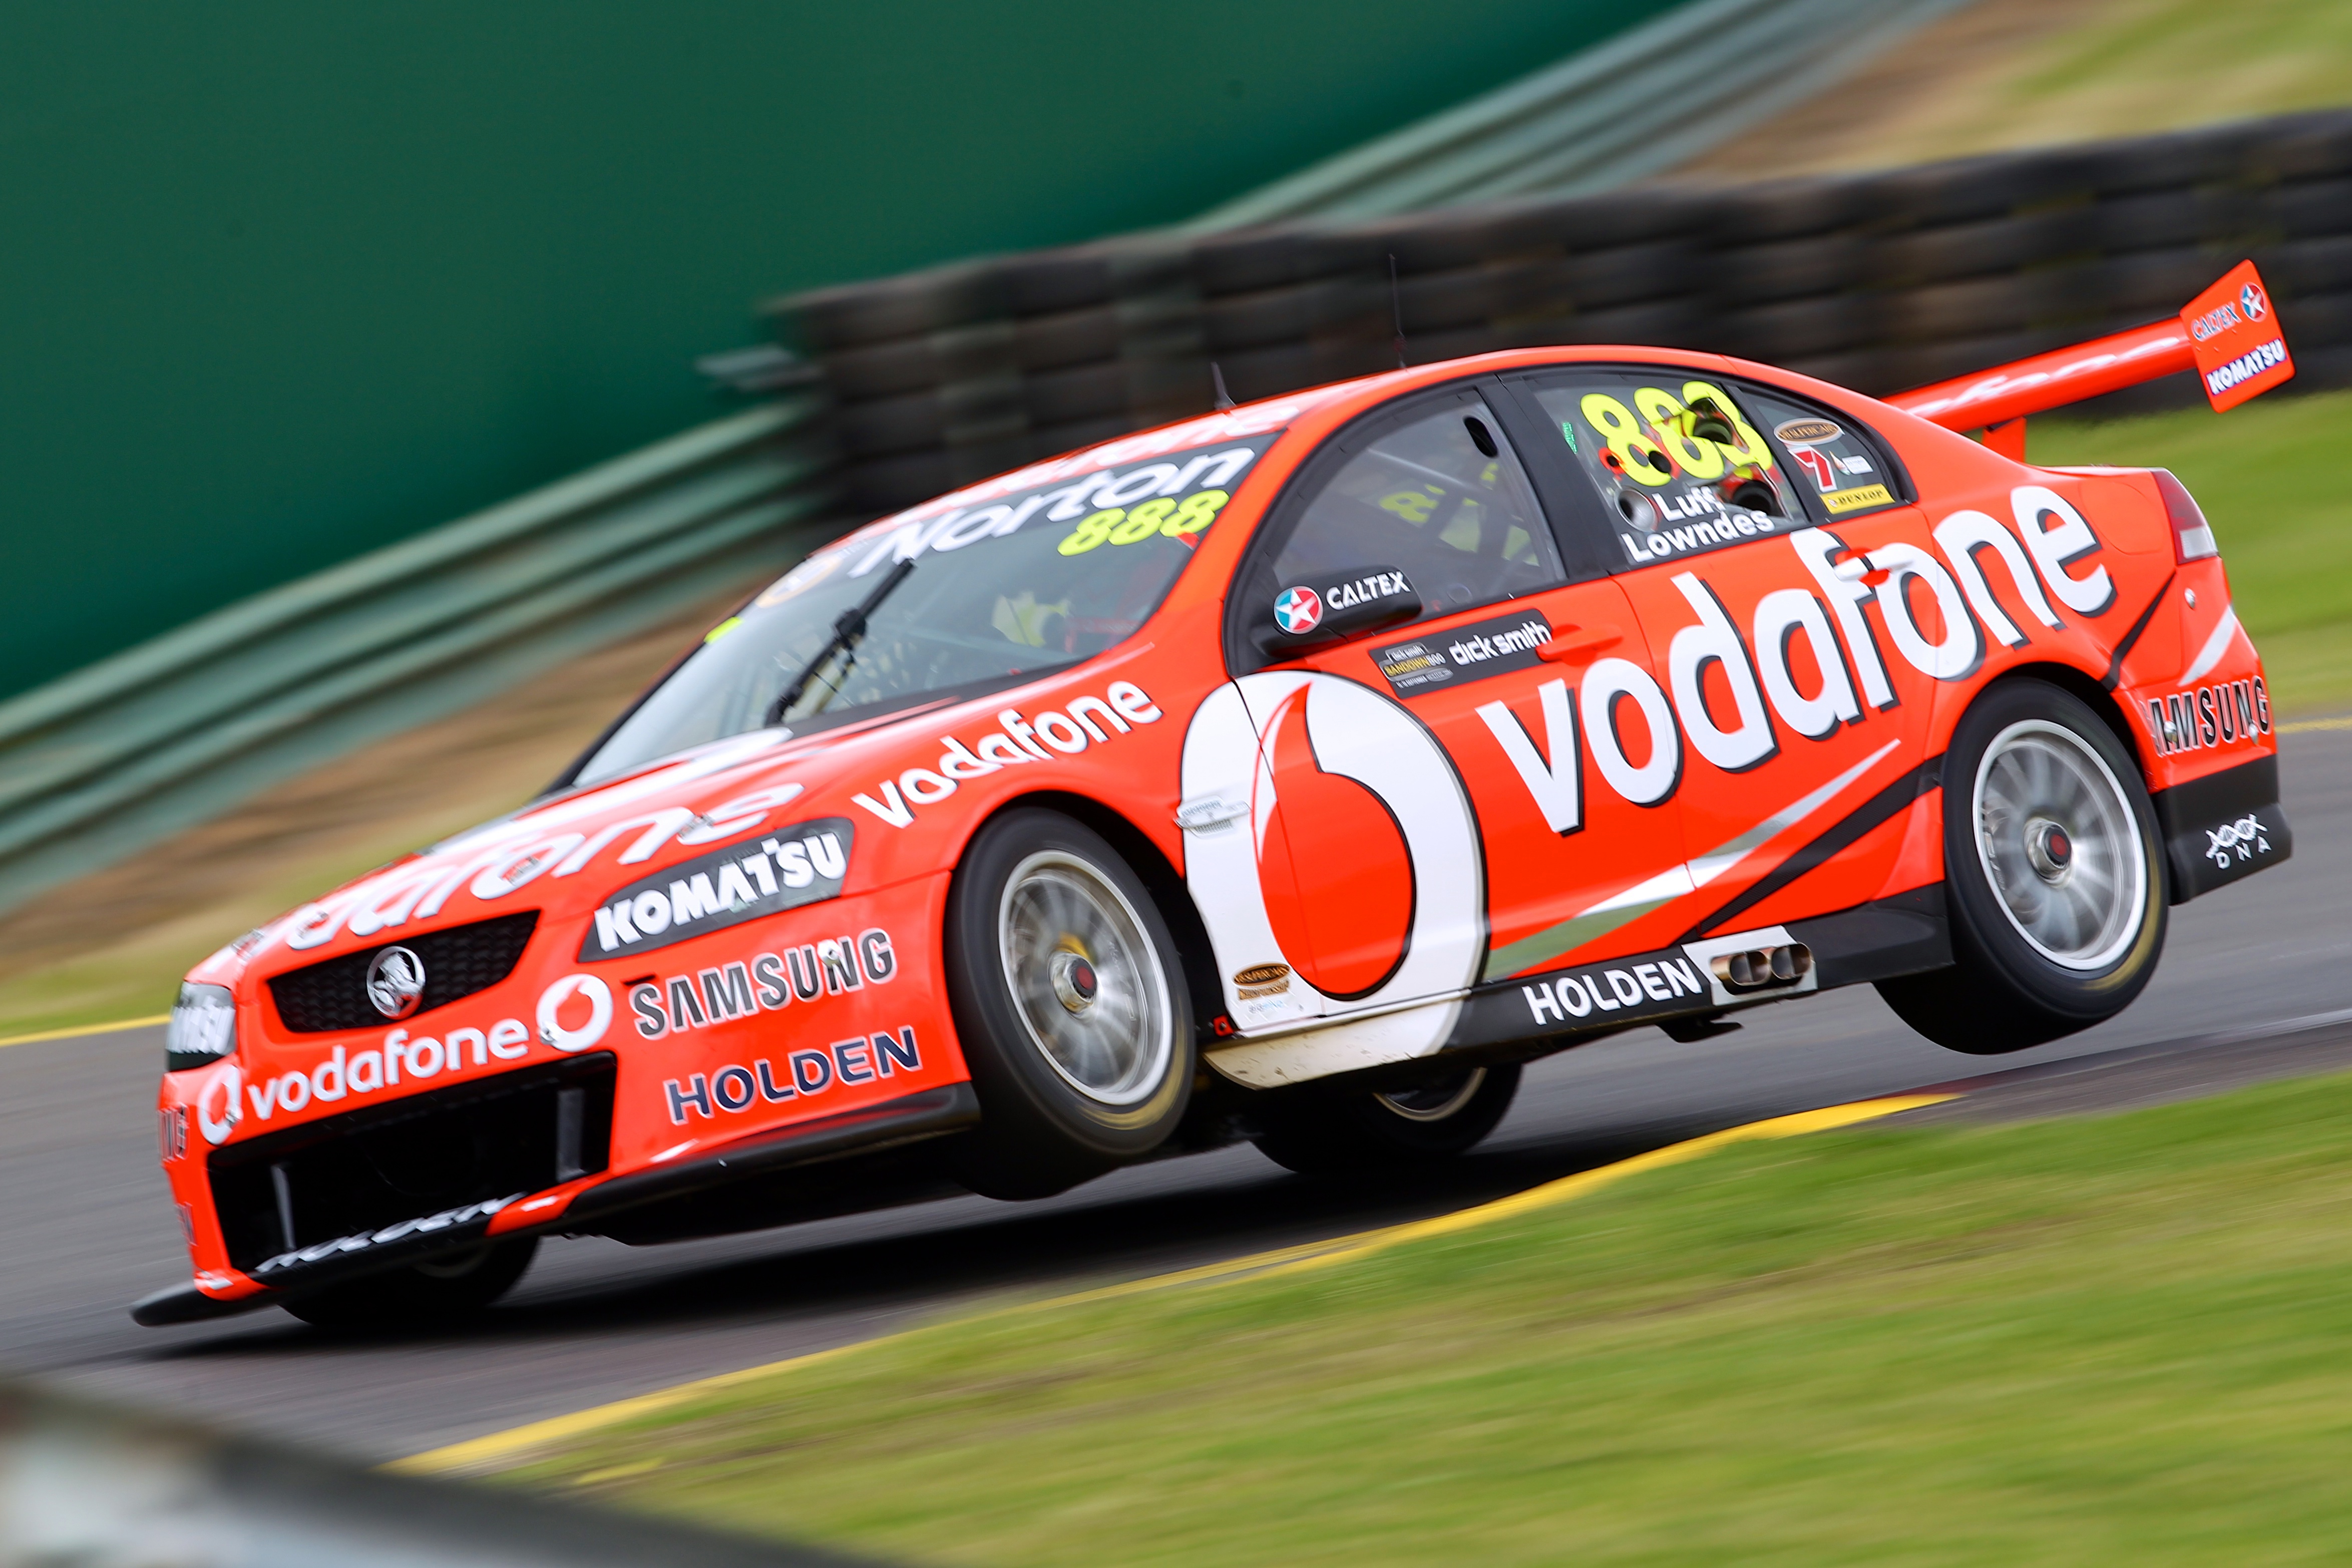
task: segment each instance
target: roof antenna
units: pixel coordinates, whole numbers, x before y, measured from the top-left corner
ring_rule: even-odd
[[[1213,360],[1210,365],[1214,391],[1213,407],[1220,411],[1233,408],[1235,404],[1226,386],[1218,363]]]
[[[1388,257],[1391,278],[1394,332],[1393,344],[1399,370],[1408,368],[1405,346],[1405,334],[1402,316],[1401,295],[1396,258],[1391,251]]]

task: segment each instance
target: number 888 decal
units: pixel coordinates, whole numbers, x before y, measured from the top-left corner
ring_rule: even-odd
[[[1204,489],[1185,497],[1180,501],[1167,496],[1142,501],[1131,508],[1110,507],[1085,516],[1057,547],[1063,556],[1087,552],[1102,544],[1129,545],[1154,537],[1185,540],[1206,530],[1231,498],[1224,489]]]

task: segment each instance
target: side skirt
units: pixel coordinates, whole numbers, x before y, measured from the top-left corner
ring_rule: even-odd
[[[1473,992],[1444,1049],[1451,1052],[1525,1041],[1543,1054],[1638,1025],[1723,1013],[1825,990],[1939,968],[1952,962],[1941,883],[1849,910],[1770,927],[1696,940],[1664,949],[1494,983]],[[1718,973],[1714,961],[1732,953],[1801,944],[1811,963],[1805,973],[1778,983],[1739,987]]]

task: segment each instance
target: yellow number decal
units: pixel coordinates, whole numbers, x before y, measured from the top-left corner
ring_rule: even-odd
[[[1768,470],[1775,467],[1769,447],[1759,432],[1748,424],[1735,403],[1720,389],[1705,382],[1690,381],[1682,389],[1685,401],[1695,404],[1702,398],[1710,399],[1732,424],[1739,440],[1739,445],[1727,449],[1736,463],[1755,465]]]
[[[1642,387],[1634,395],[1635,405],[1682,468],[1696,479],[1709,479],[1721,476],[1725,467],[1723,450],[1713,442],[1696,439],[1685,432],[1686,412],[1670,395],[1655,387]]]
[[[1196,492],[1185,498],[1160,530],[1165,537],[1175,538],[1196,534],[1207,529],[1230,499],[1229,493],[1222,489],[1209,489]]]
[[[1652,487],[1666,485],[1672,477],[1664,461],[1664,450],[1656,441],[1643,432],[1632,413],[1619,401],[1602,393],[1585,394],[1581,401],[1581,411],[1586,420],[1606,438],[1606,449],[1616,456],[1621,470],[1629,477]],[[1652,467],[1651,454],[1657,454],[1662,460],[1658,467]]]
[[[1378,504],[1381,509],[1389,510],[1409,522],[1417,526],[1426,523],[1433,511],[1440,496],[1429,492],[1407,490],[1395,493],[1382,499]]]
[[[1112,527],[1108,535],[1108,542],[1115,545],[1129,544],[1156,534],[1176,504],[1171,500],[1162,498],[1143,502],[1129,510],[1124,521]]]
[[[1081,521],[1072,533],[1059,543],[1058,553],[1073,555],[1091,551],[1104,542],[1114,527],[1122,521],[1127,515],[1124,509],[1113,508],[1093,513]]]

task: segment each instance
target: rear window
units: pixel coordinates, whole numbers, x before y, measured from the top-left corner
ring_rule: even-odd
[[[1717,383],[1688,377],[1663,366],[1648,372],[1580,368],[1539,380],[1536,397],[1601,498],[1622,559],[1630,564],[1678,557],[1805,525],[1808,519],[1795,483],[1748,409]]]

